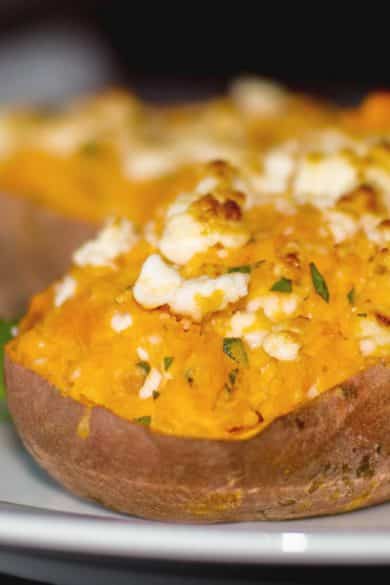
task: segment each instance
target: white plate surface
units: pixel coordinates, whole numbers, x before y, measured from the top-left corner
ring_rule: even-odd
[[[0,428],[0,546],[25,547],[49,551],[131,558],[157,558],[162,559],[256,563],[301,563],[305,564],[328,563],[390,563],[390,504],[338,516],[300,521],[243,523],[206,526],[178,525],[146,521],[114,514],[71,496],[44,474],[24,451],[10,423],[1,423]]]

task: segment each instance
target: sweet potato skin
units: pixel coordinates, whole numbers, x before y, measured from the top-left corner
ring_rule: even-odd
[[[62,395],[43,378],[6,358],[5,367],[9,407],[18,431],[27,449],[46,471],[76,495],[94,500],[117,511],[150,519],[202,523],[260,520],[279,520],[337,513],[378,503],[390,498],[390,369],[381,363],[357,375],[341,386],[331,389],[299,409],[276,420],[260,434],[248,440],[230,441],[182,438],[158,434],[141,425],[131,423],[100,407],[91,408],[88,435],[83,439],[78,431],[79,424],[86,411],[83,405]]]
[[[55,279],[62,275],[69,266],[72,252],[86,240],[96,233],[98,226],[63,216],[25,198],[0,193],[0,318],[16,318],[23,313],[31,296],[47,286]]]

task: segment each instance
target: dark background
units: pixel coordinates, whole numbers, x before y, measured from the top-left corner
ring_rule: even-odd
[[[179,99],[189,96],[197,97],[223,90],[228,80],[241,73],[253,73],[282,80],[292,87],[308,90],[345,101],[353,101],[370,88],[390,88],[389,49],[386,12],[381,13],[378,5],[350,6],[315,3],[308,7],[302,4],[237,2],[233,4],[190,3],[174,4],[109,0],[54,1],[50,0],[0,0],[0,76],[2,48],[25,35],[33,35],[43,31],[57,31],[62,38],[68,36],[69,45],[74,49],[76,37],[95,47],[96,56],[105,73],[96,83],[97,87],[109,81],[136,86],[143,96],[154,99]],[[54,47],[46,49],[46,57],[52,56]],[[57,75],[67,74],[58,67]],[[27,72],[33,77],[34,67]],[[76,84],[75,91],[83,89]],[[72,54],[73,64],[78,61]]]
[[[282,81],[292,88],[301,89],[346,103],[355,103],[368,90],[374,88],[390,88],[389,52],[386,26],[387,18],[375,5],[346,7],[317,3],[309,7],[279,3],[193,4],[170,5],[147,2],[106,1],[0,0],[0,102],[35,101],[57,101],[114,84],[131,86],[145,98],[155,100],[173,100],[197,98],[223,91],[231,78],[243,73],[257,74]],[[204,566],[198,565],[168,565],[135,563],[129,571],[139,584],[148,583],[150,575],[180,580],[184,583],[225,583],[227,576],[238,583],[282,583],[311,584],[347,582],[359,577],[376,582],[385,574],[377,568],[280,568]],[[0,583],[25,583],[21,580],[0,575]]]

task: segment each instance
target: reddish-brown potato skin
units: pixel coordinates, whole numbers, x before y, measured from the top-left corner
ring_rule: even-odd
[[[49,210],[25,198],[0,193],[0,318],[18,318],[25,310],[30,297],[46,287],[55,279],[61,276],[70,264],[72,252],[97,231],[97,226],[89,223],[71,219]]]
[[[89,436],[83,439],[77,432],[80,419],[85,415],[85,407],[72,399],[63,396],[39,376],[6,358],[5,368],[9,407],[19,433],[26,447],[44,469],[73,493],[98,502],[120,512],[151,519],[201,523],[234,521],[289,519],[336,513],[381,502],[390,498],[390,369],[381,363],[357,375],[346,383],[325,393],[301,408],[274,421],[264,432],[248,440],[230,441],[181,438],[159,434],[120,418],[104,408],[96,407],[91,411]]]

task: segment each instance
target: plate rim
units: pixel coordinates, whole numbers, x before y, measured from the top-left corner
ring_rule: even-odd
[[[11,548],[58,552],[74,555],[103,555],[108,557],[253,564],[305,564],[309,565],[324,564],[360,564],[390,563],[390,533],[383,529],[376,531],[368,530],[340,531],[330,530],[310,531],[294,530],[293,523],[290,530],[262,530],[260,526],[257,532],[244,531],[239,535],[231,529],[233,524],[203,525],[185,525],[153,522],[142,524],[133,524],[125,518],[103,517],[37,509],[25,510],[20,506],[10,504],[0,511],[0,546]]]

